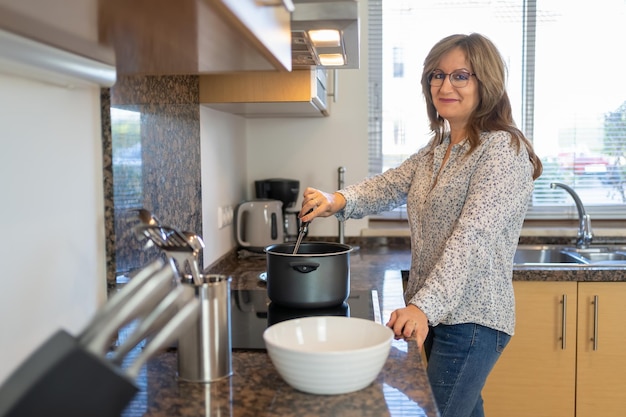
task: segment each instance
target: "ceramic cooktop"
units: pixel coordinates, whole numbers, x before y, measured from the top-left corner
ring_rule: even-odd
[[[342,305],[327,308],[305,309],[288,308],[277,305],[268,300],[266,291],[256,290],[232,290],[231,295],[231,323],[232,349],[266,349],[262,336],[265,329],[270,325],[289,319],[312,316],[331,315],[363,318],[381,322],[380,307],[377,290],[365,291],[352,291],[346,301]]]

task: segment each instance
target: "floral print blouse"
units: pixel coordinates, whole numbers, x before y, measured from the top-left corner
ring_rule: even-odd
[[[389,210],[406,203],[411,236],[412,258],[409,279],[404,300],[419,307],[428,317],[430,325],[472,323],[483,325],[513,335],[515,325],[515,302],[512,282],[513,260],[524,218],[533,189],[533,168],[524,145],[511,140],[511,135],[505,131],[482,132],[480,145],[470,154],[467,140],[454,145],[446,165],[440,170],[450,139],[446,139],[431,152],[430,146],[421,149],[397,167],[341,190],[346,200],[346,207],[335,215],[340,219],[357,218]]]

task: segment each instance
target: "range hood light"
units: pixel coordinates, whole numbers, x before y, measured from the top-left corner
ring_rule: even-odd
[[[340,66],[345,65],[345,61],[344,56],[343,54],[337,54],[339,53],[335,54],[319,54],[319,57],[321,65],[326,66]]]
[[[341,38],[340,34],[338,30],[328,29],[321,29],[319,30],[309,30],[308,33],[312,43],[317,47],[339,47],[341,44]]]
[[[296,8],[291,16],[292,48],[292,68],[299,69],[312,67],[324,67],[328,69],[358,69],[360,64],[359,3],[365,3],[361,0],[292,0]],[[328,64],[320,59],[327,54],[339,54],[329,58],[337,60],[338,65]],[[328,39],[326,33],[320,40],[320,36],[327,30],[332,31],[332,38]]]

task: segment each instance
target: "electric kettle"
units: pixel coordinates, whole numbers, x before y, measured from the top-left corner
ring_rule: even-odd
[[[255,251],[263,252],[265,247],[273,244],[284,243],[284,222],[282,208],[283,203],[279,200],[265,199],[258,199],[244,202],[238,205],[236,209],[235,220],[235,238],[238,245],[244,248]]]

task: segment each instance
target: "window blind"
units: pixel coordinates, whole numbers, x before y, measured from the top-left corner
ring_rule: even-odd
[[[117,108],[111,108],[112,130],[112,157],[114,205],[115,209],[124,210],[141,208],[143,204],[141,136],[140,132],[141,122],[141,113]]]
[[[382,53],[383,50],[382,37],[382,0],[371,0],[367,2],[368,6],[368,72],[369,96],[368,106],[369,112],[368,116],[369,170],[370,176],[383,172],[382,135]]]
[[[430,136],[420,83],[423,60],[431,47],[440,39],[453,33],[479,32],[489,37],[502,53],[508,68],[507,86],[517,125],[533,143],[544,165],[544,174],[535,182],[535,191],[529,207],[527,218],[575,218],[577,214],[572,198],[563,189],[550,187],[551,182],[562,182],[575,189],[593,218],[626,219],[626,83],[620,83],[619,71],[626,59],[621,52],[622,42],[626,37],[626,3],[616,0],[598,0],[592,4],[553,0],[500,1],[474,0],[419,1],[387,0],[369,2],[369,122],[370,174],[374,175],[398,164],[427,143]]]

